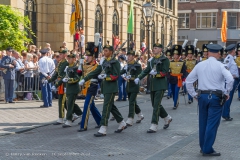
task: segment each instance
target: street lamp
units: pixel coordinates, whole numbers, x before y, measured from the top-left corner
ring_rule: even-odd
[[[122,8],[123,4],[123,0],[118,0],[118,7],[121,8]]]
[[[143,6],[143,9],[144,15],[147,21],[147,26],[146,24],[147,29],[148,41],[147,39],[148,43],[147,41],[148,48],[147,46],[148,50],[148,59],[150,59],[150,19],[153,17],[155,9],[155,5],[151,2],[149,1],[151,0],[147,0],[147,3],[143,4],[142,8]],[[149,91],[150,83],[150,76],[148,76],[147,81],[147,89],[146,94],[150,94],[150,89]]]

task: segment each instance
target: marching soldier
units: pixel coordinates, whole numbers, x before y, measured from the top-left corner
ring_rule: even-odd
[[[234,79],[233,87],[229,95],[231,97],[227,100],[223,107],[222,118],[223,118],[227,121],[232,121],[233,118],[230,117],[230,108],[234,94],[236,88],[239,82],[239,75],[238,68],[235,61],[234,62],[234,57],[236,54],[235,48],[236,50],[236,45],[234,44],[232,44],[228,46],[227,45],[226,49],[225,49],[228,54],[228,56],[224,59],[224,63],[225,67],[229,70],[232,75]]]
[[[182,50],[181,60],[185,62],[187,57],[187,54],[185,48]]]
[[[170,74],[167,74],[168,86],[168,90],[167,99],[173,98],[172,97],[172,95],[171,86],[169,82]],[[166,52],[166,56],[169,60],[170,62],[172,60],[171,53],[171,49],[167,49]]]
[[[67,69],[66,70],[66,74],[64,78],[59,81],[61,81],[66,83],[66,102],[67,110],[66,119],[67,121],[63,125],[62,127],[64,128],[71,127],[72,123],[73,115],[74,112],[77,116],[81,116],[82,115],[82,111],[78,105],[74,103],[80,90],[79,88],[79,84],[78,83],[80,78],[79,77],[77,71],[78,66],[76,64],[76,55],[72,53],[71,52],[68,56],[68,61],[69,65]],[[61,82],[60,83],[61,85]]]
[[[203,44],[202,47],[203,56],[202,57],[202,61],[206,60],[208,57],[208,51],[207,44]]]
[[[184,61],[180,60],[179,59],[180,56],[182,51],[182,46],[180,45],[174,45],[172,49],[173,60],[170,63],[170,80],[171,88],[173,95],[174,106],[173,109],[177,109],[177,108],[179,104],[179,91],[182,86],[183,81],[185,81],[186,75],[186,66]]]
[[[127,80],[126,90],[128,95],[129,103],[129,112],[127,122],[126,120],[127,126],[132,126],[133,124],[134,114],[136,113],[138,116],[138,121],[137,119],[136,123],[141,123],[141,122],[144,118],[143,114],[142,114],[141,110],[137,104],[136,97],[137,99],[137,95],[139,92],[139,84],[135,84],[134,81],[135,79],[142,71],[141,65],[137,62],[135,60],[135,51],[129,51],[128,53],[127,51],[128,62],[126,66],[122,69],[120,73],[121,75],[123,74],[127,75],[125,77]]]
[[[202,51],[199,51],[199,53],[196,49],[195,51],[195,55],[197,63],[201,62],[202,55]]]
[[[97,125],[95,128],[100,128],[101,115],[95,105],[94,100],[95,97],[97,93],[98,87],[98,77],[96,74],[93,78],[85,82],[84,87],[86,90],[87,88],[87,92],[84,104],[83,114],[82,115],[82,119],[80,123],[80,128],[78,131],[78,132],[87,131],[89,115],[91,110],[91,112],[93,117]],[[85,51],[85,55],[87,56],[86,61],[83,65],[83,72],[79,67],[78,73],[83,73],[83,77],[87,77],[86,76],[97,68],[98,64],[96,61],[96,58],[98,58],[98,53],[95,53],[94,50],[95,49],[94,42],[88,42]]]
[[[58,65],[53,75],[48,81],[48,83],[55,82],[53,81],[57,80],[56,85],[58,85],[58,105],[59,119],[53,124],[55,125],[59,125],[64,123],[63,120],[65,116],[65,109],[63,108],[66,108],[66,94],[64,92],[64,88],[66,88],[66,83],[57,84],[61,81],[60,80],[64,78],[66,74],[65,69],[69,64],[66,59],[67,53],[69,51],[65,50],[60,50],[59,52],[61,60],[58,64]]]
[[[9,46],[6,50],[6,53],[7,55],[3,57],[0,64],[0,68],[4,68],[3,72],[2,70],[2,75],[4,80],[5,90],[5,103],[16,103],[14,102],[13,101],[14,85],[15,75],[16,61],[12,56],[13,49],[10,47]]]
[[[148,60],[148,64],[146,69],[133,81],[137,84],[138,84],[140,80],[144,78],[146,75],[150,74],[152,78],[150,84],[151,98],[153,110],[151,124],[151,126],[149,130],[147,130],[147,133],[155,133],[157,130],[158,125],[159,117],[164,118],[165,122],[163,129],[168,129],[169,125],[172,120],[171,116],[167,113],[161,103],[164,93],[168,88],[167,81],[167,77],[166,77],[169,70],[169,60],[163,55],[161,55],[163,46],[162,45],[157,43],[153,45],[153,51],[154,57],[153,57]]]
[[[236,56],[237,56],[235,60],[236,63],[238,67],[238,71],[240,75],[240,43],[237,43],[236,48]],[[238,85],[238,99],[240,102],[240,85]],[[238,84],[240,82],[240,78],[239,80]]]
[[[186,47],[187,59],[185,63],[186,63],[186,67],[187,75],[191,72],[197,63],[198,62],[194,59],[193,58],[194,51],[194,47],[193,45],[189,45],[187,46]],[[188,94],[188,102],[190,105],[193,101],[193,96],[192,98],[190,94]],[[183,86],[186,87],[186,85]]]
[[[114,99],[115,95],[118,91],[118,86],[117,84],[118,76],[120,76],[120,65],[114,55],[112,58],[113,51],[113,47],[108,44],[103,48],[104,50],[104,54],[105,58],[101,59],[100,64],[95,70],[91,72],[85,77],[81,80],[79,84],[82,85],[87,81],[97,76],[98,74],[98,78],[103,80],[101,86],[101,90],[104,95],[104,101],[103,105],[102,118],[100,124],[101,126],[99,130],[94,136],[99,137],[106,136],[107,131],[108,121],[110,113],[111,112],[114,117],[119,124],[119,126],[115,133],[119,133],[123,131],[123,130],[127,128],[127,126],[121,114],[117,108],[114,104]]]

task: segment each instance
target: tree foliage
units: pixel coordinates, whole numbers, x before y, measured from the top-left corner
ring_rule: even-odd
[[[0,50],[3,50],[7,48],[8,47],[12,47],[16,50],[20,51],[25,49],[24,43],[25,44],[32,42],[30,41],[32,40],[27,37],[27,32],[34,35],[30,28],[30,20],[26,17],[22,16],[22,14],[18,11],[17,10],[5,5],[0,5]]]

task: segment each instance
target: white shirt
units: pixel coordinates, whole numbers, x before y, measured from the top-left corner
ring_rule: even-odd
[[[231,73],[234,78],[238,78],[239,76],[239,74],[237,64],[236,64],[233,56],[229,54],[226,58],[225,57],[223,64],[224,62],[224,66],[226,66],[226,67]]]
[[[189,94],[194,97],[197,95],[193,86],[193,84],[197,79],[198,81],[198,89],[201,90],[210,90],[214,91],[216,90],[220,90],[224,92],[227,96],[232,89],[234,80],[232,75],[231,74],[224,66],[221,62],[217,61],[217,59],[213,57],[209,57],[208,59],[197,64],[194,68],[190,73],[186,79],[186,87],[188,91]],[[226,82],[226,86],[225,88],[225,84]]]
[[[48,76],[48,73],[51,73],[51,76],[54,72],[52,71],[55,69],[55,65],[53,60],[50,58],[45,56],[41,58],[40,59],[38,63],[40,72],[46,77]]]
[[[84,47],[85,45],[85,36],[83,35],[81,35],[81,47]]]

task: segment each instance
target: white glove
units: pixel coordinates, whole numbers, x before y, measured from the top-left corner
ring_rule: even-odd
[[[48,82],[48,80],[44,80],[43,83],[43,84],[47,84]]]
[[[106,78],[106,74],[100,74],[99,76],[98,74],[98,79],[102,79]]]
[[[125,73],[121,75],[123,77],[121,78],[126,78],[126,73]]]
[[[105,59],[103,56],[100,61],[100,65],[102,65]]]
[[[68,66],[66,66],[64,70],[64,72],[67,72]]]
[[[137,78],[134,80],[135,84],[139,84],[140,79],[138,78]]]
[[[53,86],[52,85],[51,90],[55,92],[57,90],[55,86]]]
[[[64,82],[68,82],[69,78],[63,78],[62,82],[63,81]]]
[[[80,65],[84,63],[84,59],[80,59],[79,62]]]
[[[129,80],[131,77],[131,75],[126,76],[125,78]]]
[[[123,69],[127,71],[128,67],[128,65],[125,65]]]
[[[82,86],[85,82],[85,80],[83,79],[79,82],[79,86],[80,84]]]
[[[158,73],[154,70],[150,70],[152,71],[148,74],[150,74],[154,76]]]

